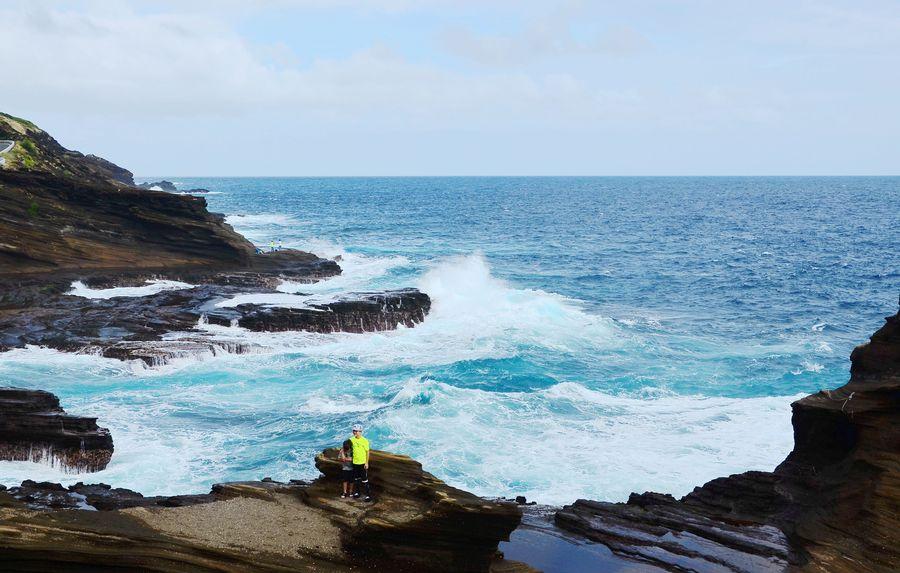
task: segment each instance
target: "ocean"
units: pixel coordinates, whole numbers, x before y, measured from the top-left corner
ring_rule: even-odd
[[[31,347],[0,354],[0,384],[54,391],[68,412],[95,417],[112,432],[116,451],[106,471],[81,476],[38,464],[0,462],[0,483],[10,486],[24,479],[102,482],[152,495],[206,492],[212,483],[269,477],[279,480],[314,478],[313,454],[346,438],[352,422],[362,422],[373,447],[411,455],[430,472],[456,486],[487,496],[524,496],[542,503],[561,504],[580,498],[622,501],[633,491],[651,490],[682,495],[711,478],[748,470],[771,470],[791,449],[790,403],[803,395],[847,382],[850,352],[896,311],[900,282],[900,177],[562,178],[171,178],[181,188],[206,187],[208,206],[258,245],[272,242],[340,259],[343,275],[312,285],[286,283],[267,302],[291,305],[305,296],[416,286],[433,297],[432,313],[417,327],[369,334],[252,333],[236,328],[198,326],[220,336],[255,341],[267,349],[259,354],[196,357],[157,368]],[[168,285],[109,292],[77,290],[87,296],[139,295]]]

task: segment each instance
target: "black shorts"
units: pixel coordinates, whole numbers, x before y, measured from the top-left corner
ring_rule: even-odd
[[[368,481],[367,470],[364,464],[353,464],[353,478],[362,481]]]
[[[354,481],[354,473],[352,469],[342,469],[341,476],[342,474],[342,481],[345,482],[350,482]]]

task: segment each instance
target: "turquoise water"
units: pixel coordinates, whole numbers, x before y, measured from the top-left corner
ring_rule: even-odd
[[[0,482],[9,485],[27,477],[64,481],[102,481],[152,494],[195,492],[221,480],[314,477],[312,454],[343,439],[353,421],[362,420],[373,446],[413,455],[440,478],[483,495],[524,495],[545,503],[564,503],[580,497],[623,501],[631,491],[658,490],[680,495],[710,478],[750,469],[772,469],[791,448],[790,402],[805,393],[841,385],[848,377],[849,353],[896,310],[900,271],[900,178],[414,178],[238,179],[174,178],[180,187],[206,187],[210,209],[227,214],[234,227],[261,245],[271,240],[341,260],[344,275],[315,285],[282,285],[286,302],[297,293],[327,294],[415,285],[433,297],[434,309],[423,325],[390,333],[321,335],[301,333],[259,334],[206,326],[215,336],[253,340],[266,349],[258,355],[198,357],[155,369],[87,356],[65,355],[37,348],[0,354],[0,383],[53,390],[68,411],[95,416],[112,430],[117,449],[108,470],[88,476],[67,475],[47,466],[0,462]]]

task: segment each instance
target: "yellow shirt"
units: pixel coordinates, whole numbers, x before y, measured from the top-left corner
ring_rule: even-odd
[[[368,454],[370,449],[370,445],[368,440],[362,436],[354,437],[349,438],[353,444],[352,463],[358,465],[366,464],[368,460]]]

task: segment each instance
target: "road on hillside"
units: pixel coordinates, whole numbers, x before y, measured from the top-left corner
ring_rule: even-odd
[[[4,154],[11,150],[15,142],[11,140],[0,140],[0,155]],[[5,164],[5,158],[0,157],[0,165]]]

